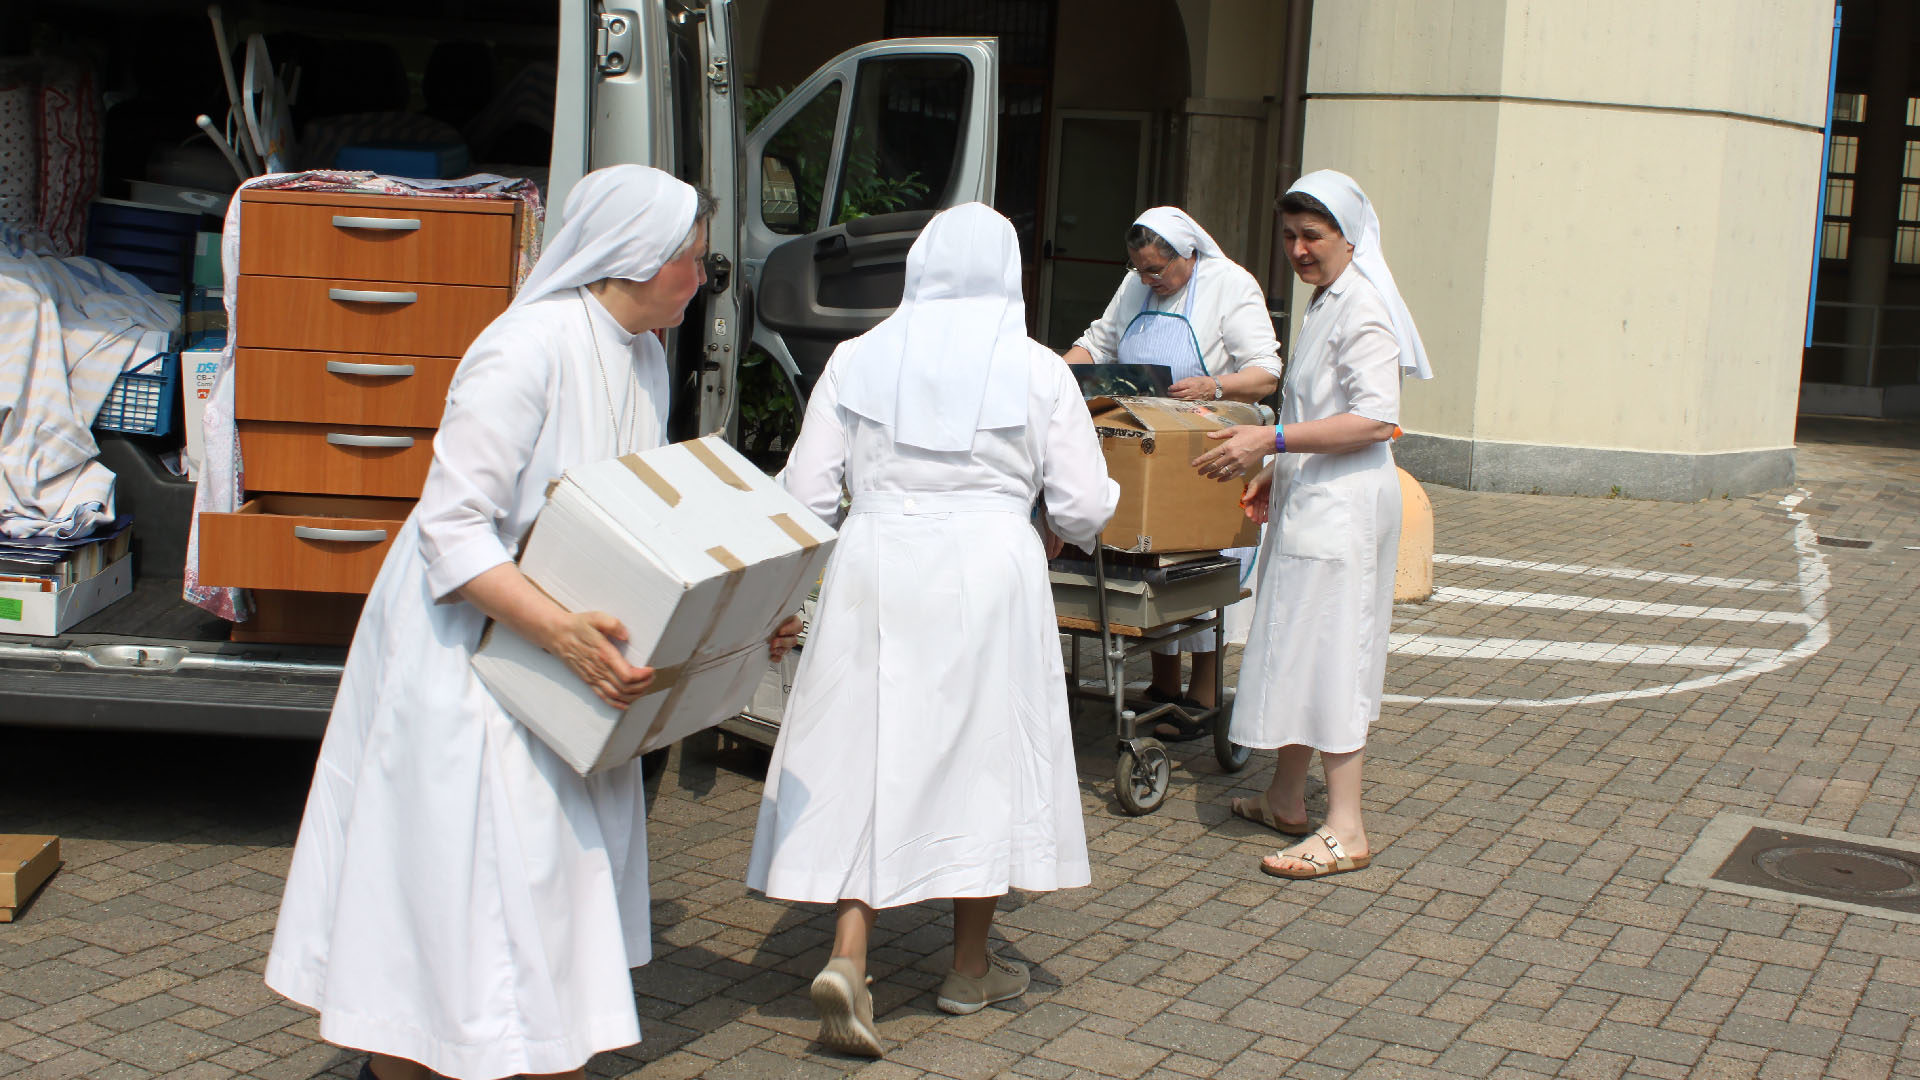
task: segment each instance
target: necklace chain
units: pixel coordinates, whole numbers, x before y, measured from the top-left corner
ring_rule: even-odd
[[[628,365],[629,382],[627,400],[627,423],[624,433],[614,406],[610,383],[604,362],[598,346],[597,333],[586,289],[583,285],[578,292],[586,318],[593,353],[602,382],[606,405],[615,440],[615,457],[627,450],[634,429],[637,424],[639,385],[637,373]]]

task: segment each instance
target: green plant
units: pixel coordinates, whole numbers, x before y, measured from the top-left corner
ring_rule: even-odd
[[[776,471],[790,449],[799,425],[799,403],[791,379],[768,352],[754,345],[741,358],[737,375],[740,406],[739,445],[748,458],[768,471]]]

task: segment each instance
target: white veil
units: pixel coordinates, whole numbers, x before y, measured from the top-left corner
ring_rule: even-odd
[[[1372,283],[1385,301],[1391,316],[1393,331],[1400,347],[1400,366],[1404,372],[1417,379],[1431,379],[1432,373],[1421,338],[1384,257],[1379,219],[1366,195],[1351,177],[1334,170],[1319,170],[1301,177],[1288,190],[1301,192],[1318,200],[1332,212],[1345,238],[1354,247],[1352,266]]]
[[[896,442],[934,451],[969,451],[977,431],[1025,427],[1030,373],[1018,241],[1011,222],[981,203],[969,203],[942,211],[926,226],[909,251],[902,303],[890,317],[855,341],[851,359],[841,376],[840,404],[852,412],[892,428]]]
[[[546,241],[540,258],[513,299],[512,306],[526,305],[549,295],[608,278],[648,281],[679,251],[692,230],[699,197],[693,187],[660,170],[640,165],[618,165],[589,172],[572,187],[565,204],[565,220],[557,234]]]

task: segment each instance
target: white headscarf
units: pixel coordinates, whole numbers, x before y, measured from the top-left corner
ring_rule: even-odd
[[[695,188],[660,170],[638,165],[617,165],[589,172],[572,187],[565,204],[565,220],[557,234],[546,241],[539,259],[511,303],[517,307],[550,295],[608,278],[648,281],[682,248],[693,228],[698,199]]]
[[[1431,379],[1432,373],[1423,344],[1410,312],[1399,291],[1384,257],[1379,219],[1366,195],[1351,177],[1335,170],[1319,170],[1303,176],[1288,189],[1314,197],[1331,212],[1346,240],[1353,245],[1352,266],[1372,283],[1387,305],[1400,351],[1400,366],[1404,372],[1417,379]]]
[[[1191,257],[1197,255],[1224,259],[1223,251],[1209,234],[1183,210],[1170,206],[1161,206],[1145,210],[1134,223],[1150,229],[1164,239],[1179,257]]]
[[[1015,229],[1005,217],[977,201],[948,209],[933,217],[908,252],[903,300],[891,316],[855,341],[850,361],[840,378],[840,404],[852,412],[893,428],[894,441],[932,451],[970,451],[977,430],[1021,429],[1026,425],[1030,356],[1021,286],[1021,263]]]

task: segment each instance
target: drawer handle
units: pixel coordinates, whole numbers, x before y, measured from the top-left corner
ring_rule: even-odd
[[[328,373],[344,375],[378,376],[389,377],[406,377],[415,374],[415,366],[410,364],[387,364],[357,363],[341,361],[327,361],[325,367]]]
[[[389,291],[328,288],[328,298],[337,301],[392,304],[409,304],[417,301],[419,295],[413,291]]]
[[[389,448],[411,448],[416,440],[411,436],[397,436],[363,435],[336,432],[327,434],[326,442],[332,445],[356,447]]]
[[[384,542],[388,537],[388,531],[384,529],[333,529],[304,526],[294,526],[293,533],[296,538],[306,540],[363,543]]]
[[[421,228],[421,219],[407,219],[334,215],[331,224],[339,228],[392,231],[415,231]]]

